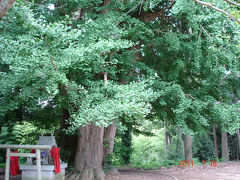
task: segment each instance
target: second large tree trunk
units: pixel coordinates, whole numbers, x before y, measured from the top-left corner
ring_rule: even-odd
[[[105,158],[110,154],[113,152],[114,144],[114,140],[116,132],[116,126],[117,125],[113,124],[105,128],[104,135],[103,139],[104,143],[103,158]]]
[[[106,168],[111,169],[112,167],[112,160],[110,156],[113,151],[114,147],[114,142],[116,131],[116,126],[117,125],[113,124],[105,128],[104,132],[103,143],[103,167]]]
[[[186,135],[184,137],[184,148],[185,160],[188,161],[192,161],[192,136]]]
[[[88,125],[79,129],[79,136],[77,150],[75,160],[75,169],[78,174],[74,174],[70,179],[81,180],[91,180],[95,179],[104,180],[105,175],[102,168],[103,154],[103,143],[104,127],[98,127],[94,125]]]
[[[224,158],[224,161],[229,161],[229,157],[228,146],[228,141],[227,132],[222,132],[222,158]]]

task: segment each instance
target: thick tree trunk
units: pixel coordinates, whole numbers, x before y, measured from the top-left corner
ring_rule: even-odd
[[[0,18],[6,15],[6,14],[11,7],[12,7],[16,0],[0,0]]]
[[[103,158],[105,158],[110,154],[113,152],[114,144],[114,140],[116,132],[116,126],[117,125],[113,124],[105,128],[104,135],[103,139],[104,143]]]
[[[192,161],[192,136],[186,135],[184,137],[184,148],[185,160],[188,161]]]
[[[77,150],[75,158],[75,169],[78,174],[74,174],[70,177],[68,177],[68,179],[77,180],[90,180],[97,179],[104,180],[105,175],[102,168],[103,154],[103,142],[104,128],[102,127],[98,127],[94,125],[87,125],[87,126],[79,128],[79,136]]]
[[[227,132],[222,132],[222,159],[223,157],[225,162],[229,161],[229,157],[228,146],[228,141]]]
[[[213,128],[213,135],[214,141],[215,155],[217,159],[219,159],[218,152],[218,147],[216,133],[216,127],[214,123]]]

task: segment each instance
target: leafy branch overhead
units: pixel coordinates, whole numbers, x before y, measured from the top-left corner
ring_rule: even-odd
[[[126,1],[125,4],[118,0],[110,1],[96,1],[92,2],[82,1],[56,1],[52,10],[48,8],[49,4],[45,3],[41,5],[27,2],[17,2],[0,22],[0,70],[0,112],[2,116],[23,106],[30,112],[38,111],[47,106],[54,112],[59,112],[64,108],[68,110],[70,114],[69,122],[73,131],[82,125],[93,123],[108,126],[113,120],[120,124],[123,117],[131,121],[139,121],[156,117],[161,121],[167,121],[175,125],[181,126],[184,130],[193,132],[202,131],[216,121],[213,116],[219,115],[220,123],[233,132],[234,127],[226,125],[215,106],[228,107],[226,115],[231,122],[238,104],[230,106],[234,98],[238,99],[239,93],[237,88],[239,67],[238,27],[219,13],[210,9],[215,6],[219,10],[229,7],[225,12],[236,20],[236,16],[228,12],[234,6],[239,5],[232,1],[219,1],[214,4],[196,0],[192,1],[179,0],[173,1]],[[81,15],[76,19],[76,13],[81,7]],[[236,117],[233,121],[234,126],[240,120]],[[211,8],[203,8],[195,3],[202,4]]]
[[[222,9],[219,9],[219,8],[215,6],[210,3],[198,0],[192,0],[195,2],[205,6],[213,9],[217,11],[222,13],[234,21],[235,21],[240,24],[240,19],[238,19],[226,11]],[[228,3],[237,7],[240,7],[240,4],[237,3],[232,1],[227,0],[223,0],[223,1],[228,2]]]

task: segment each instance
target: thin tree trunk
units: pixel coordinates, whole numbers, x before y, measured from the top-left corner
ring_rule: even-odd
[[[240,146],[240,136],[239,129],[238,129],[236,134],[237,138],[237,148],[238,146],[237,151],[238,149],[237,154],[238,160],[239,160]]]
[[[182,131],[180,127],[178,127],[179,134],[181,143],[182,144],[183,152],[184,153],[185,152],[184,143],[182,137]]]
[[[239,144],[238,137],[236,137],[237,142],[237,146],[236,150],[237,160],[239,160]],[[236,134],[236,136],[237,136],[237,135]]]
[[[233,158],[231,159],[235,160],[237,156],[236,154],[237,154],[235,147],[236,144],[234,142],[234,138],[231,134],[230,137],[232,146],[230,146],[229,152],[230,150],[229,159]]]
[[[181,151],[180,152],[181,145],[180,145],[182,140],[180,134],[179,130],[177,133],[178,133],[177,136],[176,150],[175,154],[176,153],[178,155],[179,155]]]
[[[103,154],[103,142],[104,128],[102,127],[98,127],[94,125],[86,125],[88,126],[80,127],[79,130],[79,136],[76,155],[75,160],[75,169],[77,173],[74,174],[69,177],[67,177],[67,179],[74,180],[93,180],[95,179],[104,180],[105,175],[102,168]]]
[[[213,128],[213,135],[214,141],[215,155],[217,159],[219,159],[218,152],[218,147],[216,133],[216,127],[214,123]]]
[[[222,159],[223,157],[225,162],[229,161],[229,157],[228,146],[228,141],[227,132],[222,132]]]
[[[184,138],[184,148],[185,160],[188,161],[192,161],[192,136],[188,135],[185,135]]]
[[[168,147],[170,144],[170,135],[167,129],[167,123],[165,123],[165,128],[164,129],[165,133],[164,131],[165,137],[165,150],[166,158],[168,158]]]

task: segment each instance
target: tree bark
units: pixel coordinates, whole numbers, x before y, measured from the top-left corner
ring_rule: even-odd
[[[185,160],[188,161],[192,161],[192,136],[188,135],[185,135],[184,138],[184,148]]]
[[[238,146],[237,151],[237,156],[239,160],[240,147],[240,137],[239,128],[237,131],[236,137],[237,135],[237,148]]]
[[[117,125],[113,124],[105,128],[103,140],[104,142],[103,158],[103,159],[107,157],[107,156],[113,152],[114,144],[114,140],[116,132],[116,126]]]
[[[165,123],[165,127],[164,131],[165,137],[165,150],[166,158],[168,158],[168,147],[170,144],[170,135],[167,129],[167,123]]]
[[[16,0],[0,0],[0,18],[6,15],[6,14],[11,7],[12,7]]]
[[[222,159],[223,157],[225,162],[229,161],[229,157],[228,146],[228,141],[227,132],[222,132]]]
[[[113,152],[114,144],[114,140],[116,132],[116,125],[114,124],[113,124],[109,125],[109,126],[105,128],[103,140],[104,140],[104,145],[103,156],[103,165],[106,161],[104,159],[105,158],[110,154]],[[108,73],[106,72],[104,72],[104,79],[105,87],[109,86],[108,85]],[[107,1],[104,1],[104,5],[105,3]],[[109,1],[108,1],[109,3],[111,2]]]
[[[213,128],[213,135],[214,141],[215,155],[217,159],[219,159],[218,152],[218,147],[216,133],[216,127],[214,123]]]
[[[105,175],[102,168],[103,154],[103,143],[104,127],[98,127],[92,124],[82,127],[79,128],[79,136],[76,155],[75,158],[75,171],[78,172],[72,175],[72,176],[67,178],[67,179],[78,180],[91,180],[95,179],[104,180]]]
[[[182,148],[184,154],[185,151],[184,144],[182,136],[182,131],[180,127],[178,127],[179,135],[181,143],[183,150]]]

